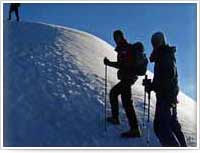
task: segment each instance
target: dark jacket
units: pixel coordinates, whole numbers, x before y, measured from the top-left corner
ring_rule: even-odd
[[[164,98],[170,102],[171,103],[177,102],[177,96],[179,91],[178,82],[178,76],[177,72],[175,55],[176,49],[175,47],[171,47],[168,45],[164,45],[166,46],[161,46],[158,50],[154,50],[151,55],[150,60],[151,62],[155,62],[154,71],[154,76],[152,85],[153,89],[156,93],[157,96],[160,97]]]
[[[133,45],[128,43],[127,42],[125,39],[115,48],[115,50],[117,53],[117,62],[109,62],[108,66],[114,67],[118,69],[117,75],[119,80],[127,80],[135,82],[136,81],[138,77],[136,75],[134,71],[134,62],[133,64],[134,58],[134,54],[131,53]]]
[[[133,62],[131,61],[134,61],[134,57],[132,53],[132,49],[133,45],[128,43],[126,40],[123,40],[115,49],[115,50],[117,53],[117,63],[118,67],[117,68],[119,69],[117,75],[118,73],[118,79],[121,80],[135,80],[133,81],[137,80],[137,76],[135,75]]]

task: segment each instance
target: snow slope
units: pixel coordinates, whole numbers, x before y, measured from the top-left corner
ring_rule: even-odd
[[[116,61],[116,55],[111,46],[102,40],[90,34],[76,30],[52,25],[42,24],[44,23],[8,22],[4,21],[4,76],[4,146],[21,146],[32,147],[36,146],[51,147],[77,147],[75,146],[85,147],[89,146],[94,147],[108,146],[111,147],[141,147],[146,146],[146,128],[143,129],[143,137],[134,139],[123,139],[119,137],[120,132],[127,130],[128,128],[124,111],[120,108],[120,116],[123,124],[119,126],[108,125],[108,129],[105,133],[104,126],[104,66],[102,62],[105,56]],[[185,95],[181,93],[179,96],[181,102],[178,107],[178,114],[185,134],[188,141],[189,146],[196,146],[196,102]],[[142,124],[143,116],[143,88],[141,84],[143,77],[141,77],[133,87],[133,101],[140,124]],[[155,106],[155,95],[152,95],[151,102],[151,117],[150,134],[151,142],[150,146],[160,146],[159,142],[155,136],[153,131],[152,124]],[[116,70],[109,68],[108,79],[108,91],[118,81],[116,77]],[[110,105],[108,104],[107,114],[110,114]],[[151,77],[152,73],[148,72]]]

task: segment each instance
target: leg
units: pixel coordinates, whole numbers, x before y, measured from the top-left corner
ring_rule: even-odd
[[[9,16],[8,20],[11,20],[12,9],[10,7],[9,12]]]
[[[180,123],[178,122],[177,115],[177,109],[175,106],[173,109],[172,124],[172,129],[181,146],[182,147],[187,147],[187,145],[183,132],[182,132]]]
[[[111,89],[110,93],[109,97],[110,95],[110,101],[112,113],[112,117],[117,118],[118,118],[119,114],[119,108],[118,97],[122,90],[121,81]]]
[[[136,133],[139,129],[138,128],[138,122],[137,120],[135,111],[132,103],[131,96],[131,85],[133,85],[129,82],[125,82],[127,81],[123,82],[123,89],[121,95],[122,103],[126,113],[126,117],[127,116],[130,128],[130,129],[135,131],[136,129]]]
[[[15,10],[15,14],[18,22],[19,22],[19,12],[17,7]]]
[[[170,107],[168,106],[166,101],[162,100],[161,100],[157,98],[156,110],[155,114],[154,125],[154,129],[155,133],[159,140],[162,146],[167,147],[178,147],[179,145],[179,144],[176,139],[173,133],[171,125],[171,121],[172,115],[170,109]]]

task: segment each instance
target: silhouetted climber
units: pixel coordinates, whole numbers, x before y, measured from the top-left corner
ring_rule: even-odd
[[[141,136],[134,108],[132,102],[133,104],[131,97],[131,87],[135,82],[138,78],[133,70],[133,65],[128,61],[132,58],[130,54],[132,50],[133,45],[129,44],[124,37],[122,31],[118,30],[114,32],[114,40],[117,46],[115,50],[117,53],[117,62],[113,62],[109,61],[106,57],[104,60],[104,64],[118,69],[118,79],[121,81],[113,87],[110,92],[110,101],[112,112],[112,116],[107,118],[107,121],[111,123],[116,125],[120,124],[119,115],[119,111],[118,96],[121,95],[122,103],[126,113],[130,127],[130,130],[121,134],[122,137],[139,137]],[[138,43],[136,46],[141,49],[142,52],[143,47],[141,43]]]
[[[176,48],[168,45],[165,42],[164,33],[158,32],[154,34],[153,33],[151,41],[153,48],[153,50],[150,57],[150,61],[155,63],[154,68],[154,76],[152,84],[149,85],[149,90],[154,90],[156,94],[157,101],[156,105],[156,109],[154,121],[154,130],[156,135],[160,141],[161,145],[165,147],[176,147],[180,146],[185,147],[187,146],[183,132],[181,130],[181,126],[177,118],[177,96],[179,91],[178,82],[178,76],[177,72],[175,54]]]
[[[9,12],[9,16],[8,20],[11,20],[12,12],[15,12],[16,18],[19,23],[20,18],[19,20],[19,12],[18,8],[20,7],[20,3],[11,3],[10,6]]]

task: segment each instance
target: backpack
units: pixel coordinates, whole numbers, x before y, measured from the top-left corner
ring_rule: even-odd
[[[133,55],[133,59],[132,63],[133,62],[135,74],[138,76],[142,76],[146,74],[148,62],[148,60],[145,53],[144,52],[144,47],[142,43],[141,42],[137,42],[133,44],[131,48],[132,48],[131,51],[132,56],[131,54],[132,57]]]

